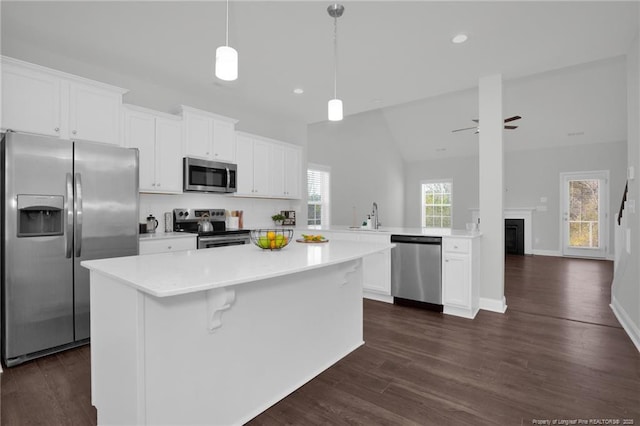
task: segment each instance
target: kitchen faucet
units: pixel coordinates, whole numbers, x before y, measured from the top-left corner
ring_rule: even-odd
[[[378,206],[376,202],[373,202],[372,220],[373,222],[372,227],[373,225],[373,229],[379,229],[379,228],[381,225],[380,221],[379,223],[378,210]]]

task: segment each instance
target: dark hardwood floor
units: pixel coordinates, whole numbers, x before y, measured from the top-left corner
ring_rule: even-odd
[[[480,311],[475,321],[367,300],[364,304],[364,331],[366,344],[253,420],[250,425],[386,424],[394,425],[531,425],[533,420],[575,420],[610,419],[631,419],[640,426],[640,354],[620,327],[608,308],[612,267],[611,262],[543,257],[508,256],[505,275],[508,312],[503,314]],[[83,347],[5,370],[2,385],[2,425],[93,425],[96,420],[95,410],[90,406],[89,347]]]

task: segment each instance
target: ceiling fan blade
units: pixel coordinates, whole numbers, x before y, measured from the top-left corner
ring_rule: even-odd
[[[467,130],[473,129],[477,129],[477,126],[473,126],[473,127],[464,128],[453,130],[451,131],[453,132],[457,132]]]
[[[514,126],[506,125],[505,127],[504,125],[504,129],[514,129],[518,128],[518,126]]]
[[[477,123],[479,123],[479,119],[473,119],[471,120]]]
[[[522,117],[517,115],[515,116],[514,116],[504,119],[504,123],[508,123],[509,122],[518,120],[522,118]]]

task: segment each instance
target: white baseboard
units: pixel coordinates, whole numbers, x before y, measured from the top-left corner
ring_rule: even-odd
[[[548,256],[561,257],[562,257],[562,253],[560,251],[554,250],[540,250],[536,249],[532,251],[534,255]]]
[[[393,297],[389,295],[379,294],[374,292],[370,292],[365,290],[364,292],[363,290],[363,297],[368,299],[389,303],[393,303]]]
[[[505,313],[507,309],[506,297],[504,297],[500,300],[485,298],[481,297],[479,303],[480,309],[500,313]]]
[[[610,306],[614,314],[631,340],[640,353],[640,328],[635,324],[633,322],[624,309],[619,303],[616,298],[612,295],[612,301]]]

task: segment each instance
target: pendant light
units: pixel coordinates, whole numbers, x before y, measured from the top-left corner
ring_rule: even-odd
[[[225,46],[221,46],[216,49],[216,53],[215,74],[217,78],[227,81],[235,81],[238,77],[238,54],[236,50],[228,45],[229,24],[229,20],[228,16],[229,12],[229,0],[226,0],[226,39]]]
[[[328,101],[328,121],[341,121],[343,118],[343,107],[342,100],[338,99],[337,94],[337,70],[338,66],[337,47],[337,18],[341,17],[344,11],[344,6],[336,3],[329,6],[327,10],[330,16],[334,18],[334,98]]]

